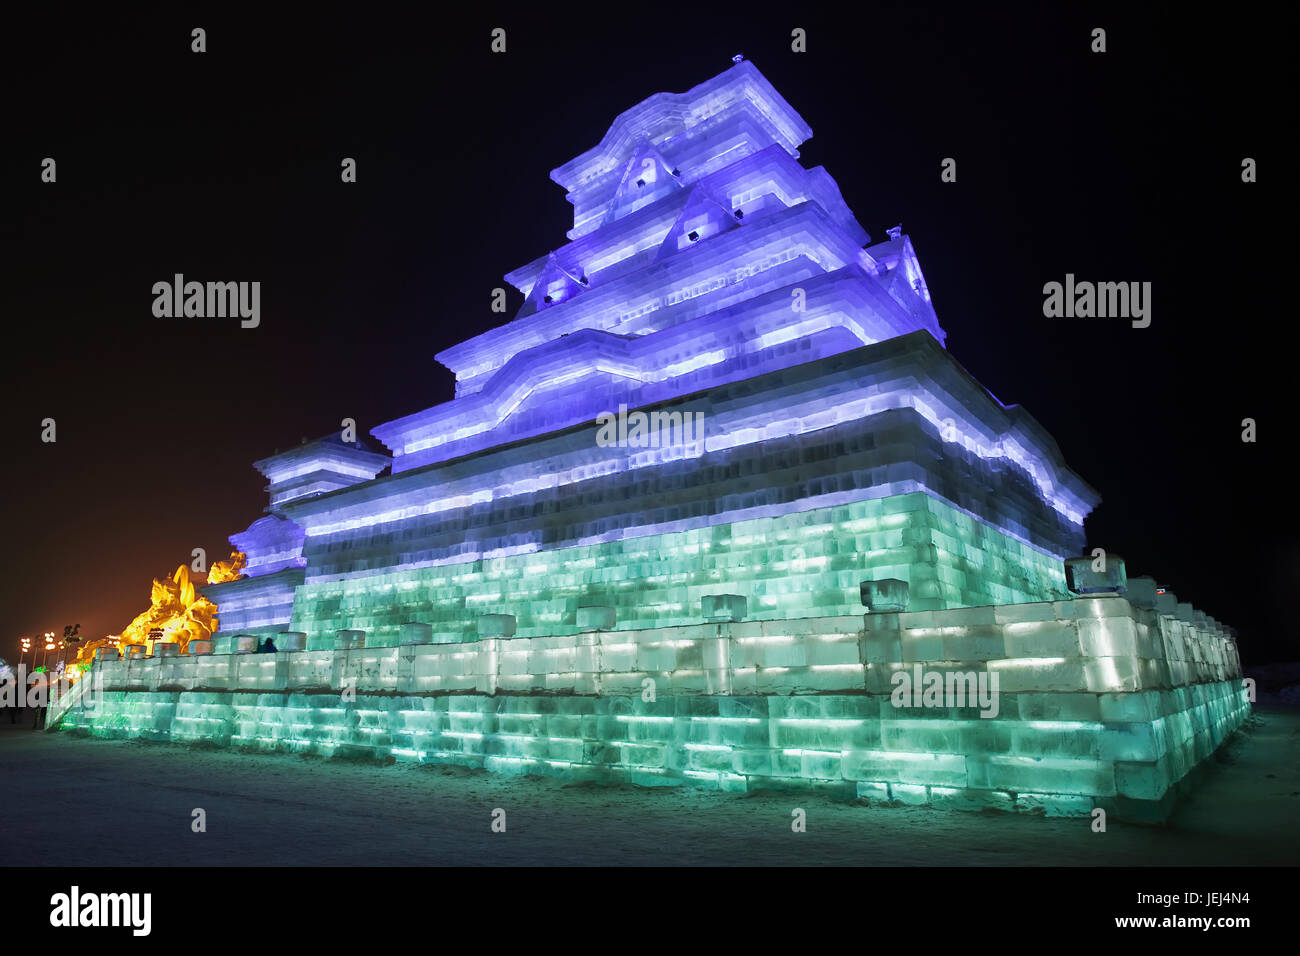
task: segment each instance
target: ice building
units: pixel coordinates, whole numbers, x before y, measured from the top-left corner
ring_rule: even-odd
[[[437,355],[455,377],[455,398],[372,429],[385,452],[332,435],[256,463],[269,482],[267,514],[229,540],[249,557],[244,577],[205,589],[220,611],[211,654],[102,662],[109,693],[97,710],[69,710],[66,726],[332,752],[342,750],[642,783],[827,786],[882,799],[1083,814],[1100,805],[1134,816],[1164,815],[1192,770],[1246,714],[1231,632],[1142,580],[1129,582],[1119,559],[1104,574],[1066,561],[1084,548],[1083,522],[1100,498],[1067,464],[1053,439],[1022,407],[1002,405],[949,354],[914,246],[898,228],[873,242],[827,172],[798,162],[811,129],[752,64],[744,61],[683,94],[656,94],[617,117],[599,144],[551,172],[575,209],[566,242],[506,276],[525,298],[515,319]],[[898,702],[899,674],[998,677],[996,716],[945,696]],[[280,655],[245,655],[264,635],[276,633]]]

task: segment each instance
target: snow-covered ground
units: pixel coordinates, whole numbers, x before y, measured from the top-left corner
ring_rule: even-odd
[[[102,741],[12,727],[0,713],[0,813],[10,860],[53,865],[693,864],[792,865],[1144,865],[1297,864],[1300,851],[1300,710],[1266,709],[1225,747],[1194,797],[1183,804],[1171,826],[1156,828],[1111,823],[1106,834],[1092,833],[1088,821],[844,804],[816,794],[721,794],[681,788],[645,789],[575,786],[552,780],[412,765],[368,766],[296,756],[262,755],[135,741]],[[806,810],[807,832],[792,833],[792,810]],[[206,811],[206,833],[190,831],[194,808]],[[505,810],[505,833],[492,832],[493,810]]]
[[[1284,662],[1253,666],[1245,669],[1245,675],[1255,680],[1257,685],[1257,702],[1266,707],[1274,705],[1285,707],[1300,707],[1300,662]]]

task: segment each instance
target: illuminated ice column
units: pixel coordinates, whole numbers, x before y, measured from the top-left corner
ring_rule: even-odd
[[[700,638],[702,666],[704,672],[705,692],[710,695],[727,695],[733,693],[732,671],[733,647],[732,624],[743,622],[748,615],[748,602],[746,596],[734,594],[703,595],[701,602],[701,612],[706,623],[716,624],[716,635]]]
[[[603,690],[602,671],[603,664],[601,632],[595,631],[586,631],[573,636],[574,648],[574,694],[600,696]]]
[[[1164,651],[1162,624],[1157,608],[1158,589],[1156,581],[1149,576],[1127,577],[1124,596],[1134,609],[1137,655],[1143,659],[1142,665],[1149,669],[1162,686],[1170,686],[1172,679],[1168,661]]]
[[[863,629],[859,636],[859,659],[864,665],[864,689],[869,694],[890,694],[894,689],[892,674],[903,666],[902,631],[900,624],[900,610],[886,610],[883,600],[879,610],[870,610],[869,595],[864,593],[864,602],[869,608],[863,619]],[[871,585],[891,583],[890,582],[863,582],[862,587],[865,593]],[[905,605],[907,599],[906,584],[900,598]],[[890,606],[895,606],[899,603],[897,599]],[[900,596],[895,589],[895,598]]]
[[[908,593],[909,609],[915,611],[944,610],[948,608],[949,603],[945,595],[945,588],[940,576],[938,553],[935,544],[927,543],[915,545],[915,555],[907,570],[908,578]],[[914,530],[909,528],[905,532],[905,538],[908,533]]]
[[[1177,610],[1180,603],[1175,593],[1171,591],[1156,593],[1155,610],[1159,624],[1163,657],[1167,668],[1171,684],[1176,687],[1186,682],[1187,673],[1184,657],[1185,640],[1181,632],[1181,625],[1177,618]]]

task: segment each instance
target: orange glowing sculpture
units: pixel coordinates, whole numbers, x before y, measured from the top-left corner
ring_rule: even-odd
[[[209,570],[207,576],[207,584],[216,584],[235,580],[239,578],[246,563],[246,555],[238,551],[232,551],[229,559],[215,562]]]
[[[120,646],[143,645],[150,649],[154,643],[175,643],[180,645],[180,653],[185,653],[190,640],[208,638],[216,627],[214,603],[197,595],[188,566],[181,564],[170,579],[155,579],[152,588],[150,608],[138,615],[119,636]],[[161,636],[149,637],[154,630],[161,630]]]
[[[153,580],[150,607],[135,618],[122,633],[87,643],[78,653],[77,662],[90,661],[99,647],[126,647],[130,645],[142,645],[148,653],[156,643],[178,643],[180,653],[185,655],[191,640],[208,640],[217,627],[216,604],[197,593],[187,565],[181,564],[170,578]],[[235,550],[227,560],[215,562],[208,574],[207,583],[218,583],[238,579],[246,561],[246,555]]]

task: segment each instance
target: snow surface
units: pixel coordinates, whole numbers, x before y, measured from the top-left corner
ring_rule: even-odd
[[[808,792],[735,795],[679,788],[643,789],[567,785],[559,781],[417,765],[374,766],[285,755],[264,755],[140,741],[107,741],[13,727],[0,713],[0,776],[5,783],[0,811],[13,860],[56,865],[414,865],[443,864],[1128,865],[1296,864],[1300,859],[1300,710],[1264,711],[1220,751],[1213,770],[1167,828],[1111,824],[1106,834],[1091,833],[1088,820],[848,804]],[[207,833],[191,833],[191,811],[200,806],[207,812]],[[791,811],[807,811],[807,833],[791,832]],[[490,831],[493,808],[506,810],[506,833]],[[56,813],[31,813],[33,807],[62,808]]]

